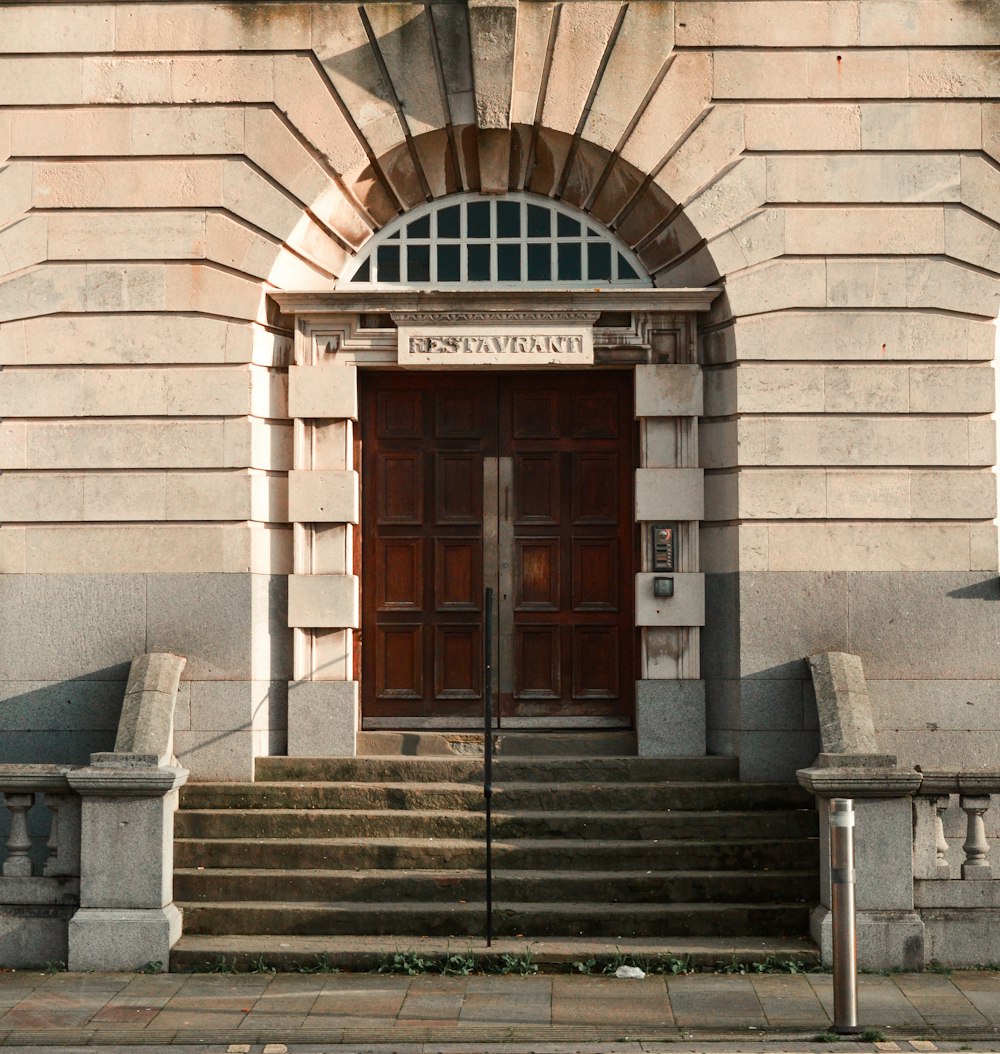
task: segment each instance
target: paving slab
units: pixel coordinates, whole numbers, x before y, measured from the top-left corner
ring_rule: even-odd
[[[823,1026],[829,1018],[815,991],[804,975],[789,976],[779,975],[751,976],[750,980],[769,1026],[806,1028]]]
[[[760,1028],[768,1024],[763,1008],[749,976],[705,975],[692,975],[673,979],[669,986],[670,1001],[677,1024],[687,1026],[697,1026],[708,1023],[717,1027],[736,1026]]]
[[[641,1041],[643,1051],[684,1054],[679,1044],[696,1036],[702,1047],[727,1037],[729,1044],[719,1054],[733,1054],[741,1045],[760,1053],[763,1038],[786,1037],[786,1050],[814,1052],[829,1050],[876,1051],[858,1042],[815,1045],[812,1037],[828,1027],[832,1006],[832,979],[826,974],[726,974],[656,975],[636,980],[570,975],[435,977],[368,974],[132,975],[56,975],[0,973],[0,1048],[40,1051],[46,1044],[150,1051],[154,1045],[196,1045],[204,1052],[211,1043],[251,1045],[251,1054],[260,1054],[264,1043],[284,1044],[291,1054],[314,1054],[330,1045],[382,1054],[412,1046],[415,1054],[483,1054],[492,1043],[513,1054],[512,1043],[539,1052],[583,1051],[586,1045],[620,1054]],[[975,1044],[993,1041],[980,1049],[1000,1050],[1000,975],[965,970],[955,974],[862,975],[859,980],[861,1024],[882,1028],[901,1051],[977,1049]],[[936,1046],[910,1046],[909,1039]]]

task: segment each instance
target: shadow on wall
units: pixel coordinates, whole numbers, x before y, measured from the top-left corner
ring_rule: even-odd
[[[0,700],[0,726],[5,732],[0,738],[0,764],[36,764],[87,765],[92,752],[113,751],[129,670],[128,662],[92,671],[80,678],[40,684]],[[46,845],[52,817],[40,796],[28,814],[29,833],[32,839],[32,858],[37,871],[46,859]],[[0,807],[0,866],[6,857],[10,815],[6,809]]]
[[[123,663],[90,672],[78,678],[54,682],[21,682],[34,686],[0,700],[0,727],[5,731],[0,740],[0,764],[88,764],[91,752],[113,750],[130,664]]]
[[[1000,578],[992,578],[947,592],[947,596],[957,599],[994,601],[1000,600]]]

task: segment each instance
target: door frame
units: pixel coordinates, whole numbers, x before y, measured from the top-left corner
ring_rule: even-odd
[[[287,621],[292,630],[294,679],[289,686],[289,742],[309,743],[311,749],[353,754],[361,717],[353,640],[360,623],[359,584],[354,563],[354,533],[358,519],[358,480],[354,428],[358,418],[357,369],[399,369],[399,326],[515,327],[530,332],[533,327],[584,327],[593,343],[593,365],[628,367],[635,373],[635,412],[639,422],[639,455],[635,483],[635,521],[637,528],[635,622],[641,646],[635,697],[639,753],[671,752],[663,737],[678,731],[688,753],[704,753],[704,684],[700,676],[700,639],[704,618],[704,576],[700,573],[699,524],[704,515],[703,474],[699,463],[697,422],[703,411],[701,370],[697,348],[697,316],[709,310],[720,289],[516,290],[441,293],[347,288],[330,292],[270,294],[287,322],[294,320],[295,344],[289,375],[289,412],[294,434],[288,505],[293,538]],[[676,525],[677,554],[670,602],[654,597],[650,524],[667,521]],[[318,738],[301,734],[319,723],[336,731]]]

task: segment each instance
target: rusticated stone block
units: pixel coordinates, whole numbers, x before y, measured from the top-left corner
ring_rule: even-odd
[[[288,756],[355,756],[356,747],[359,713],[358,681],[299,681],[288,684]]]
[[[638,752],[640,756],[663,757],[704,755],[706,750],[705,712],[705,685],[703,680],[641,680],[636,682],[636,727]]]

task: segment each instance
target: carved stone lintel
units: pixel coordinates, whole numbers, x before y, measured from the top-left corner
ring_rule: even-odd
[[[595,310],[498,310],[494,311],[393,311],[390,316],[399,325],[455,325],[489,323],[497,325],[511,324],[594,323],[601,313]]]

